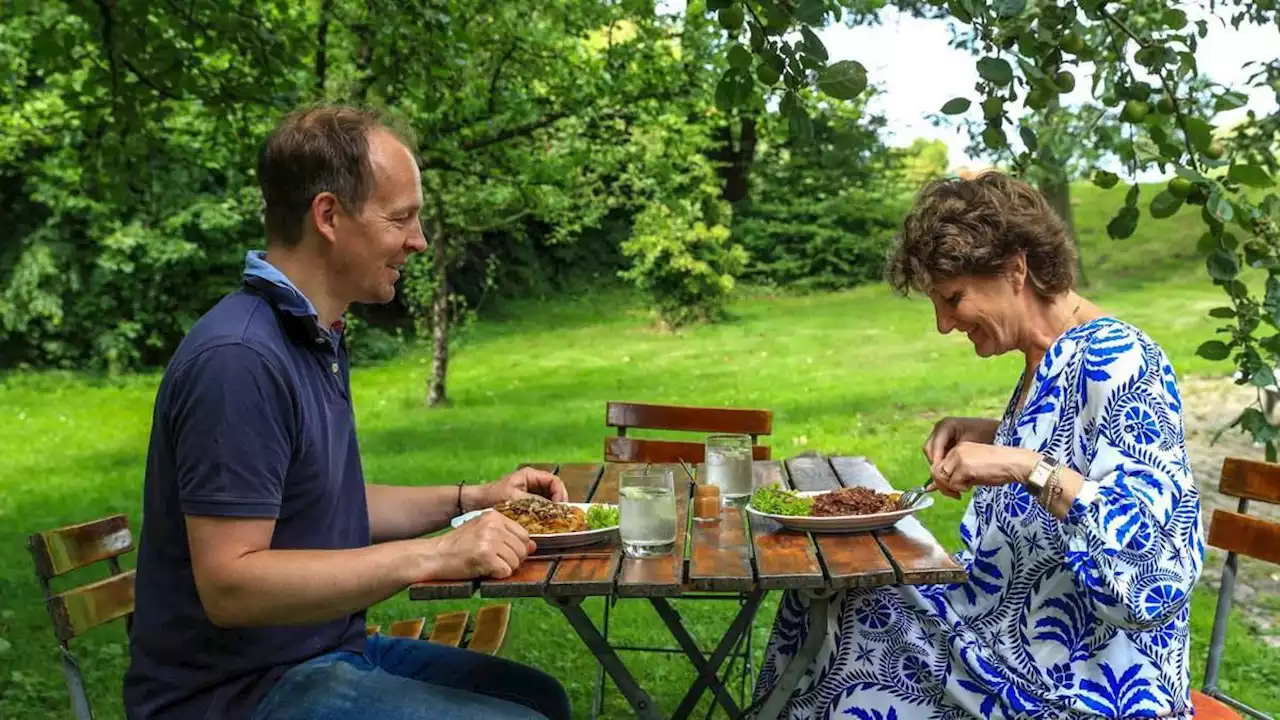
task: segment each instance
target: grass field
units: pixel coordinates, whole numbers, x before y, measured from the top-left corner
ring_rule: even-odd
[[[451,407],[427,411],[422,405],[430,358],[417,350],[375,367],[357,369],[353,381],[366,475],[374,483],[433,484],[494,478],[523,461],[593,461],[601,457],[604,402],[614,399],[771,408],[775,415],[775,458],[807,450],[868,455],[898,488],[918,484],[928,469],[919,448],[934,420],[945,414],[997,414],[1020,370],[1017,357],[977,360],[963,336],[937,336],[927,302],[894,298],[881,286],[800,297],[755,295],[735,302],[731,321],[674,334],[655,333],[643,307],[627,293],[608,293],[542,303],[507,303],[477,326],[455,353],[450,376]],[[0,386],[0,437],[4,437],[0,484],[0,718],[70,717],[57,653],[24,544],[27,532],[123,511],[137,527],[150,412],[158,376],[150,373],[111,381],[64,374],[9,375]],[[1179,373],[1224,373],[1227,367],[1194,357],[1194,348],[1212,332],[1205,310],[1221,303],[1221,291],[1208,285],[1193,246],[1201,231],[1186,217],[1155,224],[1146,216],[1137,236],[1119,244],[1106,239],[1104,228],[1124,189],[1108,192],[1080,188],[1077,222],[1092,284],[1087,293],[1113,314],[1143,327],[1166,349]],[[588,710],[595,664],[560,615],[543,601],[516,601],[506,656],[546,669],[566,683],[580,717]],[[1223,686],[1257,707],[1280,709],[1280,652],[1268,649],[1236,625],[1230,635]],[[101,718],[120,718],[119,681],[125,662],[124,632],[112,626],[92,633],[76,643]],[[674,709],[693,675],[683,658],[626,658],[665,713]],[[614,625],[619,640],[671,643],[647,604],[619,603]],[[373,622],[479,606],[485,601],[412,603],[403,594],[372,608]],[[712,645],[730,619],[727,607],[678,606],[704,647]],[[1194,598],[1192,655],[1198,684],[1213,614],[1213,596],[1201,588]],[[956,549],[963,504],[942,499],[922,518],[948,548]],[[767,638],[776,597],[771,597],[753,631],[759,648]],[[611,693],[606,716],[629,716],[617,693]],[[587,605],[598,617],[599,601]]]

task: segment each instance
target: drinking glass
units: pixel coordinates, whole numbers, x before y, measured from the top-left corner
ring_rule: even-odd
[[[721,496],[727,500],[741,500],[751,495],[753,482],[752,457],[752,441],[750,435],[730,434],[713,434],[707,436],[705,443],[705,464],[707,472],[707,482],[720,488]]]
[[[619,532],[624,552],[627,556],[635,558],[651,557],[670,553],[674,550],[677,512],[673,473],[669,470],[651,469],[633,469],[620,472],[619,489]]]

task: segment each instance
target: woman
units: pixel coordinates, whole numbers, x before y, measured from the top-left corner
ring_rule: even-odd
[[[965,548],[957,557],[970,576],[966,583],[932,586],[893,586],[849,592],[833,600],[827,640],[784,711],[784,718],[851,717],[866,720],[953,718],[1189,717],[1188,599],[1202,569],[1203,543],[1199,498],[1188,464],[1176,378],[1162,350],[1140,330],[1108,316],[1073,291],[1075,251],[1061,224],[1038,192],[1019,180],[991,172],[972,180],[944,179],[927,186],[909,215],[888,267],[892,285],[903,295],[913,288],[930,296],[940,333],[965,332],[982,358],[1017,350],[1027,364],[1001,419],[947,418],[938,423],[924,445],[935,487],[953,499],[974,490],[960,529]],[[769,691],[805,638],[805,601],[789,593],[781,603],[756,695]]]

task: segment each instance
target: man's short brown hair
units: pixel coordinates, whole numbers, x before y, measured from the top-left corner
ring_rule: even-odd
[[[369,135],[375,131],[386,131],[412,150],[413,145],[407,132],[376,111],[337,105],[314,105],[298,109],[286,116],[267,138],[260,151],[258,166],[258,178],[265,202],[265,223],[268,238],[287,246],[295,246],[302,239],[302,221],[316,195],[322,192],[332,192],[348,212],[359,213],[369,197],[374,182],[369,155]]]
[[[973,179],[947,178],[936,180],[925,186],[905,220],[886,267],[889,281],[894,289],[905,296],[912,289],[927,293],[935,283],[963,276],[996,276],[1004,270],[1007,262],[1022,252],[1026,257],[1029,281],[1041,296],[1048,297],[1070,290],[1076,281],[1076,249],[1061,220],[1038,191],[1024,181],[991,170]]]

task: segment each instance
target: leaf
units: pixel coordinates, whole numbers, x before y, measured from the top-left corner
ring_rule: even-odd
[[[1140,186],[1135,183],[1128,191],[1125,198],[1125,205],[1131,207],[1136,207],[1140,194]]]
[[[12,647],[10,642],[4,638],[0,638],[0,655],[7,653]]]
[[[1263,304],[1263,308],[1267,311],[1267,319],[1273,326],[1280,327],[1280,279],[1274,275],[1270,275],[1267,281]]]
[[[1139,219],[1139,211],[1134,207],[1126,206],[1121,208],[1115,217],[1108,223],[1107,227],[1108,235],[1114,239],[1125,239],[1131,236],[1136,229]]]
[[[801,30],[806,54],[814,57],[825,62],[828,58],[828,52],[824,45],[815,33],[805,25]]]
[[[1228,178],[1232,181],[1255,188],[1265,188],[1274,185],[1274,181],[1263,168],[1253,164],[1233,164],[1228,173]]]
[[[1215,219],[1224,224],[1230,222],[1234,216],[1234,212],[1230,203],[1220,192],[1215,191],[1210,196],[1205,206],[1205,210],[1209,212]]]
[[[1242,107],[1248,103],[1248,97],[1242,93],[1234,91],[1229,91],[1216,98],[1214,108],[1216,112],[1228,111]]]
[[[1255,368],[1251,374],[1250,382],[1257,387],[1264,388],[1275,386],[1276,380],[1273,370],[1265,364]]]
[[[802,145],[807,144],[813,140],[814,131],[812,119],[808,115],[801,103],[793,103],[788,114],[789,127],[792,138]]]
[[[1153,198],[1149,208],[1152,217],[1159,219],[1167,218],[1173,216],[1182,206],[1184,201],[1174,196],[1166,190],[1159,193]]]
[[[818,85],[822,92],[836,99],[851,100],[855,98],[865,90],[867,85],[867,77],[865,67],[856,61],[846,60],[828,66],[820,75]]]
[[[1171,29],[1175,30],[1179,30],[1186,26],[1188,21],[1186,13],[1179,9],[1169,9],[1164,12],[1162,16],[1162,22]]]
[[[1039,147],[1037,137],[1032,129],[1024,125],[1020,127],[1019,133],[1028,151],[1035,152]]]
[[[1118,176],[1113,172],[1097,170],[1093,175],[1092,182],[1097,186],[1103,189],[1110,189],[1116,186],[1119,180]]]
[[[1226,359],[1230,353],[1230,349],[1224,342],[1216,340],[1211,340],[1203,343],[1196,349],[1196,355],[1212,361],[1220,361]]]
[[[735,68],[742,69],[746,69],[751,66],[753,58],[752,54],[747,48],[740,44],[735,44],[730,47],[727,56],[729,65]]]
[[[1260,205],[1260,209],[1272,217],[1275,221],[1280,222],[1280,196],[1273,194],[1268,194]]]
[[[720,79],[717,84],[715,91],[715,104],[721,110],[727,112],[733,110],[736,105],[735,101],[737,92],[737,80],[727,71]]]
[[[1206,150],[1212,143],[1212,136],[1213,128],[1205,120],[1195,117],[1188,117],[1186,120],[1186,132],[1190,141],[1195,149],[1202,152]]]
[[[803,24],[810,25],[820,25],[824,22],[826,9],[823,0],[800,0],[794,12],[795,19]]]
[[[1013,81],[1013,71],[1008,62],[999,58],[985,57],[977,62],[977,69],[981,77],[991,83],[998,86],[1005,86]]]
[[[1208,255],[1216,249],[1221,247],[1214,233],[1206,232],[1198,239],[1196,248],[1198,252],[1204,255]]]
[[[971,101],[966,98],[957,97],[946,102],[941,108],[941,112],[948,115],[955,115],[965,113],[971,106]]]
[[[1233,279],[1239,272],[1240,267],[1236,254],[1221,248],[1217,248],[1206,259],[1206,268],[1211,278],[1224,281]]]
[[[1180,176],[1192,181],[1194,183],[1199,183],[1206,184],[1210,181],[1198,172],[1192,169],[1184,167],[1175,167],[1175,173]]]
[[[1215,307],[1209,311],[1209,316],[1220,319],[1231,319],[1236,317],[1236,312],[1232,307]]]
[[[995,0],[992,4],[998,16],[1002,18],[1012,18],[1017,16],[1026,10],[1026,0]]]
[[[733,0],[707,0],[707,8],[711,11],[718,11],[726,8],[733,4]]]

